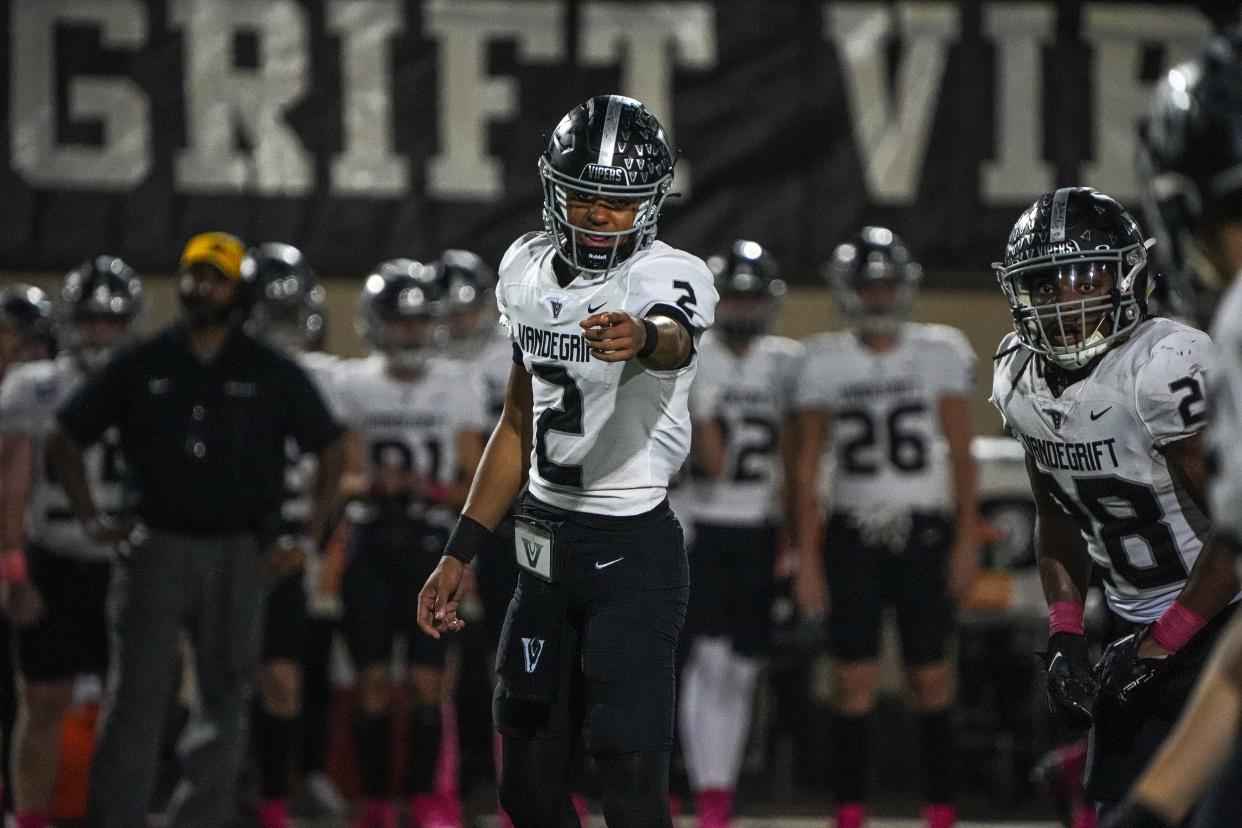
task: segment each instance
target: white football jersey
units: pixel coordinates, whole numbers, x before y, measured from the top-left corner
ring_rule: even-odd
[[[1211,413],[1208,426],[1209,446],[1214,458],[1215,471],[1210,486],[1210,508],[1215,526],[1235,540],[1242,539],[1242,279],[1235,279],[1233,285],[1223,298],[1211,329],[1217,355],[1209,391]]]
[[[725,466],[722,478],[714,480],[691,478],[685,482],[686,496],[678,501],[687,518],[708,524],[728,526],[755,526],[778,521],[782,474],[779,452],[780,430],[789,411],[803,349],[800,343],[784,337],[766,335],[754,339],[739,358],[720,337],[709,331],[699,343],[699,368],[690,399],[690,413],[694,422],[709,420],[719,423],[725,440]]]
[[[56,411],[77,389],[85,377],[69,355],[55,359],[23,363],[13,367],[0,385],[0,431],[27,435],[34,438],[34,464],[31,495],[27,505],[26,528],[28,539],[54,553],[80,559],[108,560],[112,553],[112,544],[99,544],[89,538],[74,514],[67,496],[55,476],[46,458],[46,439],[56,422]],[[109,429],[101,442],[87,448],[84,454],[86,474],[97,509],[103,513],[118,515],[126,504],[123,480],[124,469],[119,450],[119,439],[115,429]]]
[[[417,470],[429,479],[446,485],[457,481],[460,465],[456,450],[458,434],[464,431],[486,431],[491,427],[486,414],[486,393],[483,379],[479,371],[456,360],[434,358],[429,361],[421,377],[413,382],[398,380],[387,373],[385,357],[376,354],[362,359],[345,361],[335,375],[341,422],[359,434],[363,444],[365,469],[368,473],[381,463]]]
[[[973,352],[961,331],[945,325],[906,323],[896,346],[880,354],[868,348],[850,331],[822,334],[809,340],[795,392],[795,407],[802,409],[825,409],[831,414],[830,437],[834,463],[833,510],[862,513],[899,504],[913,511],[947,511],[953,505],[946,445],[938,409],[942,396],[967,397],[975,387]]]
[[[1169,319],[1153,318],[1139,324],[1131,336],[1108,350],[1088,376],[1054,397],[1047,384],[1041,359],[1017,344],[1016,334],[1009,334],[1001,343],[995,363],[992,398],[1006,425],[1024,445],[1050,493],[1079,526],[1091,557],[1104,573],[1105,594],[1112,611],[1137,624],[1154,621],[1181,592],[1211,525],[1173,478],[1160,448],[1198,432],[1204,427],[1204,373],[1211,357],[1211,342],[1206,333]]]
[[[665,497],[669,479],[683,464],[691,442],[688,397],[699,359],[695,356],[682,368],[664,371],[648,370],[636,359],[611,364],[592,357],[578,322],[602,310],[624,311],[640,318],[663,306],[671,316],[683,316],[696,334],[711,326],[717,297],[711,273],[700,259],[658,241],[636,253],[605,278],[578,278],[562,288],[553,272],[554,246],[545,233],[530,233],[514,242],[500,264],[497,300],[503,321],[521,352],[522,364],[532,375],[534,431],[529,490],[539,500],[561,509],[611,515],[635,515],[654,509]]]

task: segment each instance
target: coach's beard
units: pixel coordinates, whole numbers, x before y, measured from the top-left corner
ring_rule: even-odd
[[[209,298],[183,294],[179,294],[179,299],[182,310],[182,318],[188,327],[198,329],[222,326],[228,324],[234,316],[237,309],[235,304],[231,303],[225,307],[220,307],[211,302]]]

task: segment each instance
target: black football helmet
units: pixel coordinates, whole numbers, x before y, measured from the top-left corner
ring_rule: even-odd
[[[1171,69],[1157,88],[1149,115],[1142,128],[1137,160],[1139,174],[1144,183],[1144,217],[1160,242],[1155,251],[1162,272],[1180,303],[1204,326],[1213,314],[1216,300],[1235,274],[1222,272],[1205,252],[1201,241],[1217,221],[1242,217],[1242,33],[1236,32],[1212,37],[1197,58]]]
[[[755,241],[737,240],[724,252],[711,255],[706,261],[720,297],[717,307],[714,327],[727,339],[743,341],[768,332],[774,322],[778,301],[786,292],[786,285],[779,277],[779,268],[773,255]]]
[[[659,122],[636,100],[618,95],[599,95],[572,109],[558,124],[538,165],[544,189],[543,223],[561,258],[579,273],[602,276],[656,239],[657,221],[673,179],[674,153]],[[614,232],[600,232],[570,224],[566,201],[571,194],[639,200],[641,204],[631,229]],[[577,233],[612,239],[610,244],[594,247],[578,243]]]
[[[448,302],[444,281],[438,277],[437,267],[406,258],[382,261],[365,281],[358,303],[357,327],[360,337],[375,351],[383,354],[392,366],[407,370],[420,370],[433,353],[447,345],[449,337],[447,324]],[[405,329],[410,321],[422,324],[408,326],[411,330]]]
[[[134,270],[118,257],[102,255],[83,263],[66,275],[56,310],[57,322],[64,345],[85,368],[94,369],[106,362],[114,350],[135,333],[136,322],[145,305],[142,282]],[[92,323],[111,320],[112,325],[98,326]]]
[[[1013,313],[1015,330],[1021,344],[1067,370],[1082,368],[1130,332],[1147,314],[1147,299],[1152,288],[1147,250],[1155,242],[1145,241],[1138,226],[1128,212],[1113,198],[1086,187],[1071,187],[1044,194],[1019,217],[1010,234],[1003,261],[992,264]],[[1113,285],[1108,295],[1036,305],[1032,300],[1032,285],[1051,276],[1073,285],[1105,274],[1111,276]]]
[[[917,290],[922,278],[922,268],[912,257],[903,240],[886,227],[863,227],[853,239],[836,247],[824,273],[843,317],[859,333],[881,335],[896,332],[909,318]],[[881,307],[871,305],[863,299],[859,289],[872,284],[891,285],[895,290],[892,301]]]
[[[250,329],[276,346],[291,353],[312,350],[323,339],[326,323],[326,293],[300,250],[293,246],[278,242],[267,242],[249,251],[247,256],[254,270],[256,301],[250,320]]]
[[[496,314],[493,300],[496,280],[496,274],[479,255],[466,250],[450,249],[443,252],[435,266],[446,296],[449,329],[453,347],[467,354],[472,352],[494,326]]]
[[[0,328],[10,331],[9,337],[14,338],[13,347],[19,348],[28,344],[45,343],[48,355],[55,354],[56,340],[52,303],[41,288],[22,283],[16,283],[0,289]],[[14,357],[6,344],[0,356],[0,374],[4,364]]]

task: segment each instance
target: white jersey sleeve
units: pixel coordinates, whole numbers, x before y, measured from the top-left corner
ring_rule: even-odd
[[[30,370],[29,363],[16,365],[0,383],[0,432],[40,437],[48,426],[42,421],[48,413],[36,403],[37,373]]]
[[[662,245],[650,255],[644,257],[632,267],[629,293],[624,302],[624,309],[636,317],[645,317],[660,312],[682,321],[697,335],[712,326],[718,296],[711,273],[702,260],[688,253]]]
[[[976,383],[976,359],[973,349],[963,333],[958,329],[945,325],[926,325],[925,330],[928,336],[924,346],[935,355],[928,361],[931,370],[930,383],[944,395],[956,397],[966,397],[974,394]]]
[[[1134,386],[1136,408],[1154,446],[1158,448],[1201,431],[1205,424],[1204,375],[1211,359],[1211,341],[1206,333],[1182,325],[1152,348],[1151,359],[1137,370]]]
[[[792,408],[797,409],[832,409],[837,405],[838,389],[835,372],[831,369],[833,362],[841,356],[840,339],[842,335],[828,334],[814,337],[807,341],[804,356],[796,366],[796,377],[792,391]]]
[[[1211,414],[1208,426],[1208,440],[1216,471],[1210,483],[1209,501],[1215,527],[1236,542],[1242,542],[1242,414],[1242,280],[1236,280],[1218,309],[1212,332],[1217,348],[1217,355],[1209,387]]]

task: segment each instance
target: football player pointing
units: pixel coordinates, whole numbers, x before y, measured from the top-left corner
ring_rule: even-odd
[[[491,531],[505,515],[529,473],[530,488],[516,526],[515,559],[522,569],[501,645],[494,714],[503,738],[501,801],[517,828],[578,825],[566,784],[574,733],[582,728],[598,766],[605,819],[610,826],[668,826],[668,761],[672,742],[675,652],[688,598],[688,572],[681,531],[666,501],[667,478],[682,465],[689,447],[688,391],[696,369],[694,339],[712,323],[716,294],[710,273],[701,260],[655,240],[656,222],[672,181],[673,155],[660,124],[639,102],[616,95],[594,97],[564,116],[538,165],[544,188],[544,231],[518,238],[502,260],[496,300],[515,346],[506,402],[445,555],[420,594],[419,623],[431,636],[462,627],[456,612],[464,562],[486,547]]]
[[[1228,559],[1211,540],[1205,505],[1206,463],[1202,445],[1204,376],[1211,345],[1205,333],[1168,319],[1147,317],[1148,247],[1130,215],[1112,198],[1087,188],[1065,188],[1041,196],[1015,224],[997,275],[1014,314],[1015,330],[1001,344],[996,356],[992,399],[1010,430],[1023,442],[1037,507],[1036,548],[1041,579],[1050,609],[1047,686],[1050,706],[1067,725],[1091,728],[1086,790],[1104,812],[1119,800],[1171,727],[1239,588]],[[1081,609],[1092,561],[1102,570],[1108,607],[1130,633],[1110,644],[1095,672],[1089,662]]]

